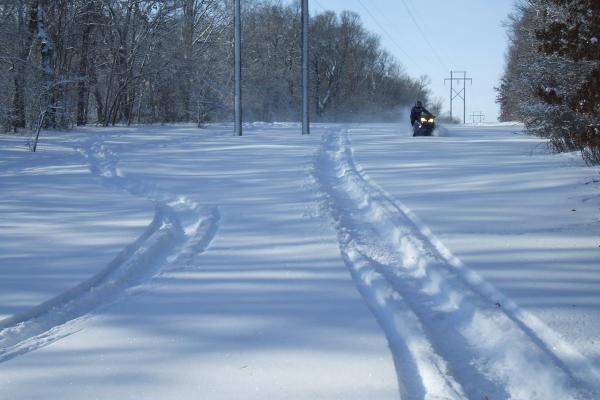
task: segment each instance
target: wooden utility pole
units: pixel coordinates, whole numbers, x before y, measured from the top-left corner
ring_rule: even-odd
[[[309,17],[308,0],[302,0],[302,34],[303,38],[302,59],[302,75],[303,97],[303,109],[302,130],[302,134],[306,135],[310,134],[309,84],[310,73],[309,66]]]
[[[235,107],[235,119],[234,126],[236,136],[242,136],[242,92],[241,87],[242,83],[241,68],[241,11],[240,0],[235,0],[234,11],[234,30],[235,64],[234,68],[235,92],[234,109]]]

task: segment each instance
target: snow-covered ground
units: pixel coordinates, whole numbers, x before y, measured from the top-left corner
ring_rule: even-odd
[[[0,398],[5,399],[200,399],[366,399],[600,399],[600,184],[597,169],[585,167],[576,155],[548,155],[541,140],[522,135],[519,125],[452,127],[438,137],[411,138],[406,127],[389,124],[347,125],[316,125],[311,136],[301,136],[298,124],[248,124],[244,137],[234,137],[227,125],[92,129],[44,135],[38,154],[28,153],[22,139],[0,136]]]

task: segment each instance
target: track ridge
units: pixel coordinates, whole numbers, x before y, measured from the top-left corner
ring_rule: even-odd
[[[151,184],[129,179],[117,167],[119,157],[104,145],[100,139],[95,137],[77,149],[88,162],[90,171],[108,186],[117,188],[155,203],[155,213],[152,221],[136,241],[128,245],[104,268],[97,274],[51,299],[26,311],[0,321],[0,363],[52,343],[79,330],[92,311],[115,301],[128,292],[163,272],[191,267],[197,257],[209,247],[219,229],[220,219],[219,209],[215,206],[202,207],[185,196],[174,196]]]
[[[373,182],[355,162],[348,132],[332,132],[324,135],[313,173],[327,198],[326,207],[331,214],[337,231],[342,255],[363,295],[386,333],[394,357],[403,398],[423,398],[430,395],[442,398],[485,398],[544,399],[552,398],[571,399],[591,398],[597,393],[595,372],[588,361],[579,355],[536,318],[520,309],[515,303],[462,264],[407,207],[396,202]],[[414,371],[397,361],[405,359],[409,353],[421,383],[414,384]],[[437,376],[423,374],[428,363],[436,366]],[[536,382],[527,381],[532,371],[536,371]],[[415,341],[421,341],[422,345],[414,347]],[[527,374],[522,373],[523,368],[529,369]]]

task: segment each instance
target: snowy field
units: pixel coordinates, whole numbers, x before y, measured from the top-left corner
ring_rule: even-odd
[[[450,128],[437,137],[411,138],[406,127],[392,124],[316,125],[311,136],[301,136],[299,124],[247,124],[244,137],[235,137],[227,125],[90,129],[43,135],[38,154],[27,153],[23,138],[0,136],[0,399],[524,399],[600,399],[600,179],[597,168],[586,167],[576,154],[554,155],[547,153],[544,141],[524,135],[516,124]]]

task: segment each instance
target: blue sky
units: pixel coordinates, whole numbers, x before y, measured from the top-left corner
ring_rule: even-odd
[[[467,120],[471,122],[470,113],[482,111],[487,121],[496,121],[499,113],[495,98],[496,94],[493,88],[498,85],[504,66],[504,57],[507,47],[507,37],[503,23],[514,9],[514,0],[309,0],[311,13],[321,12],[325,9],[337,11],[348,10],[358,12],[366,28],[380,36],[382,45],[400,61],[409,75],[415,77],[426,75],[432,80],[430,86],[434,96],[444,99],[444,109],[448,110],[449,106],[450,86],[444,83],[444,78],[450,77],[450,70],[467,70],[469,77],[473,78],[473,85],[467,84]],[[462,116],[462,100],[456,99],[454,105],[454,115]],[[417,22],[420,31],[411,18],[411,14]],[[409,15],[406,6],[411,11]]]

